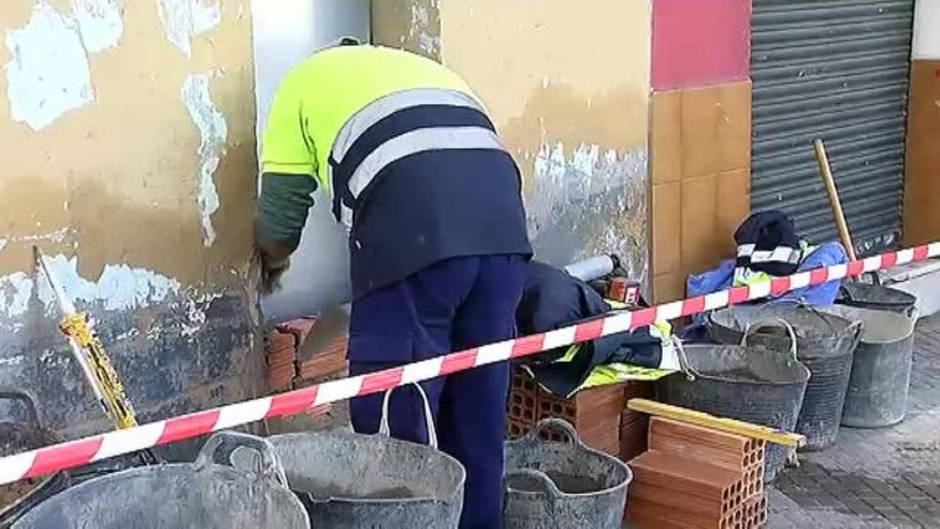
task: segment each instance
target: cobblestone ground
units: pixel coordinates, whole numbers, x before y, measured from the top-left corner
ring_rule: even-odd
[[[891,528],[940,528],[940,317],[934,317],[919,323],[915,344],[914,366],[907,419],[893,428],[873,430],[841,428],[837,445],[823,452],[800,454],[801,468],[789,470],[779,478],[770,492],[770,529]]]

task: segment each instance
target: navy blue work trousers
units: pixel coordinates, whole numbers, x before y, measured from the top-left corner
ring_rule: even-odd
[[[515,336],[515,313],[522,294],[527,264],[524,256],[480,256],[451,259],[437,263],[399,283],[367,294],[353,302],[350,330],[349,357],[351,374],[358,375],[511,338]],[[500,363],[454,374],[422,383],[430,401],[439,436],[440,448],[460,461],[468,472],[460,529],[500,529],[503,496],[504,442],[506,427],[506,404],[510,373],[509,363]],[[428,440],[421,398],[414,387],[403,387],[393,393],[390,404],[390,428],[392,437],[425,444]],[[351,403],[351,416],[354,429],[361,433],[377,433],[380,421],[382,394],[354,399]]]

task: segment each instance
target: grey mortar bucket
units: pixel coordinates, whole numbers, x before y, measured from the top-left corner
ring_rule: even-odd
[[[914,315],[917,297],[905,292],[880,285],[875,285],[854,281],[845,281],[841,287],[836,302],[837,304],[859,308],[893,312],[910,316]]]
[[[615,458],[587,447],[581,442],[574,428],[562,419],[546,419],[537,424],[523,439],[506,443],[506,465],[504,519],[504,529],[618,529],[622,528],[628,486],[633,476],[628,466]],[[539,434],[547,428],[559,429],[569,438],[564,442],[547,442],[539,439]]]
[[[262,438],[231,432],[220,432],[209,439],[193,463],[169,464],[135,468],[92,479],[58,494],[39,505],[13,524],[12,529],[179,529],[188,528],[211,529],[311,529],[302,505],[286,486],[283,470],[270,444]],[[235,468],[231,459],[241,451],[248,451],[259,468],[256,473]]]
[[[806,437],[805,450],[821,450],[833,444],[837,438],[850,377],[854,353],[862,334],[862,325],[812,307],[789,305],[764,305],[730,307],[711,313],[705,320],[711,338],[718,343],[731,344],[741,343],[752,326],[762,326],[748,340],[752,343],[783,351],[791,349],[794,334],[798,359],[811,373],[795,430]]]
[[[890,312],[845,306],[834,306],[825,310],[851,321],[861,321],[864,328],[860,343],[855,353],[841,424],[845,426],[864,428],[882,428],[900,423],[905,418],[912,370],[915,322],[916,318],[911,311]]]
[[[396,440],[389,437],[388,417],[389,391],[385,396],[379,435],[366,435],[345,431],[287,434],[270,437],[270,441],[284,464],[289,486],[302,499],[314,529],[457,529],[461,515],[466,474],[465,469],[456,459],[437,450],[437,440],[430,408],[424,391],[416,385],[423,400],[430,441],[429,446]]]
[[[681,373],[672,374],[657,382],[658,398],[667,403],[723,417],[744,421],[785,431],[794,431],[810,375],[809,370],[796,359],[794,350],[783,352],[758,346],[720,345],[702,344],[683,347],[687,371],[691,376]],[[771,483],[786,463],[789,448],[768,442],[765,454],[764,482]]]

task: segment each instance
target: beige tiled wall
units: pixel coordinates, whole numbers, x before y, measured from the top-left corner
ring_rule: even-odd
[[[908,123],[908,137],[904,213],[904,237],[906,245],[918,245],[940,240],[940,148],[937,143],[940,136],[940,60],[916,60],[912,62],[910,109]]]
[[[681,298],[684,293],[684,282],[688,274],[700,272],[713,267],[722,259],[733,255],[733,232],[750,210],[751,82],[741,82],[721,85],[659,92],[653,93],[651,135],[653,278],[654,299],[658,302]]]

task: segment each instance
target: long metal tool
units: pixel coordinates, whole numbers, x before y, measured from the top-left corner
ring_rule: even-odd
[[[132,428],[138,425],[133,407],[118,376],[109,359],[100,340],[88,320],[86,315],[78,312],[52,274],[41,251],[34,246],[34,256],[39,267],[46,278],[54,294],[59,308],[63,315],[63,319],[59,326],[61,330],[68,338],[72,351],[96,397],[107,415],[113,420],[118,429]]]

